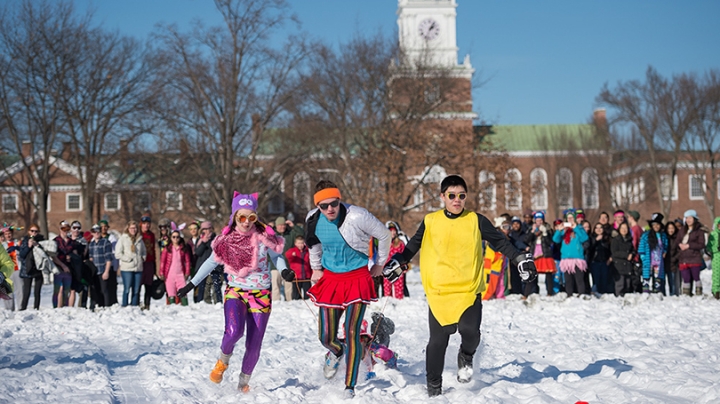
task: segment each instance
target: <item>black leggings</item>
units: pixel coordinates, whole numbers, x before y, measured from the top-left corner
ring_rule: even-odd
[[[439,387],[442,383],[442,373],[444,366],[445,355],[449,340],[449,336],[459,331],[461,338],[461,343],[460,348],[465,355],[474,355],[480,341],[480,329],[482,318],[482,304],[481,295],[478,295],[473,305],[466,309],[461,316],[458,323],[444,326],[441,326],[435,318],[431,311],[429,311],[429,325],[430,337],[426,351],[426,361],[427,383]]]
[[[22,278],[23,284],[23,297],[21,303],[20,311],[26,310],[28,305],[32,283],[34,282],[34,309],[39,310],[41,294],[41,288],[43,284],[43,277],[37,277],[33,278]]]

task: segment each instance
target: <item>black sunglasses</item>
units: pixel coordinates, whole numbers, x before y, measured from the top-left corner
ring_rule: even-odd
[[[465,193],[448,193],[446,194],[449,200],[453,200],[457,197],[461,200],[465,200],[467,196],[467,194]]]
[[[318,206],[320,209],[321,210],[327,210],[329,206],[330,207],[337,208],[339,205],[340,204],[339,199],[337,199],[329,203],[322,203],[318,204]]]

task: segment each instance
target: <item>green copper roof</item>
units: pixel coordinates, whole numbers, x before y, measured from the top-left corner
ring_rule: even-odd
[[[551,125],[504,125],[492,126],[489,134],[493,144],[509,152],[532,151],[560,151],[581,149],[585,150],[592,149],[597,149],[593,142],[594,126],[586,124],[553,124]]]

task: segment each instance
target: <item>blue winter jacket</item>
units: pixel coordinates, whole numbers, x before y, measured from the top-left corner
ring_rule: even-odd
[[[651,252],[649,244],[649,235],[652,231],[645,231],[641,236],[638,246],[638,254],[641,260],[642,264],[642,271],[644,279],[650,278],[651,270]],[[660,234],[663,250],[663,254],[667,252],[669,243],[668,238],[666,233],[662,232]]]
[[[553,242],[561,246],[561,259],[585,259],[584,252],[583,243],[587,241],[589,238],[583,227],[578,224],[574,229],[574,235],[568,244],[564,242],[563,238],[565,231],[556,231],[553,236]]]

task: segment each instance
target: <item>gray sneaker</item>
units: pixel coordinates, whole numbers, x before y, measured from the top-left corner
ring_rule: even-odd
[[[249,381],[251,377],[251,375],[245,374],[241,372],[239,378],[238,388],[237,386],[238,391],[247,392],[250,390]]]
[[[333,378],[336,373],[338,369],[340,360],[342,356],[337,357],[330,351],[328,351],[325,357],[325,365],[324,363],[323,371],[325,378],[329,379]]]

